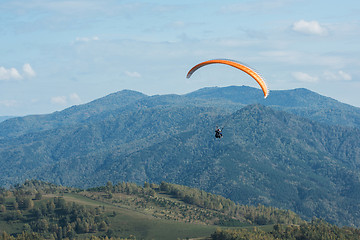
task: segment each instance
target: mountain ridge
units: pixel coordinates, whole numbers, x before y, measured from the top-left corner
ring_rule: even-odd
[[[231,86],[222,88],[214,87],[200,89],[186,95],[193,98],[202,99],[225,99],[233,103],[240,103],[244,106],[245,105],[258,103],[301,116],[331,125],[341,125],[360,128],[360,108],[346,104],[332,98],[324,96],[304,88],[298,88],[290,90],[272,90],[268,97],[266,99],[257,97],[261,95],[261,90],[255,88],[244,86],[239,87],[235,86]]]
[[[18,136],[27,133],[52,129],[66,125],[71,125],[75,123],[82,123],[95,115],[98,115],[102,113],[124,107],[132,102],[147,96],[139,92],[128,90],[123,90],[118,92],[110,94],[104,97],[97,99],[85,104],[77,105],[67,108],[61,111],[57,111],[49,114],[33,115],[12,118],[0,123],[0,137],[9,137]]]
[[[188,104],[200,106],[206,106],[218,108],[226,113],[231,113],[244,106],[250,104],[258,103],[311,119],[332,125],[342,125],[360,128],[360,108],[349,105],[302,88],[290,90],[273,90],[267,99],[259,98],[262,90],[245,86],[237,87],[236,85],[222,88],[214,87],[200,89],[191,93],[180,95],[173,94],[148,96],[142,93],[131,90],[123,90],[92,101],[85,104],[73,106],[69,108],[49,114],[37,115],[31,115],[23,117],[16,117],[0,122],[0,139],[8,137],[17,136],[30,132],[46,130],[73,124],[80,124],[92,118],[99,119],[108,113],[117,109],[121,111],[126,110],[125,108],[137,108],[172,105],[181,105]]]
[[[360,218],[360,212],[355,208],[359,203],[360,178],[358,172],[360,161],[360,130],[357,128],[324,123],[257,103],[242,107],[236,111],[221,108],[224,102],[214,105],[214,100],[208,101],[197,97],[194,101],[185,96],[171,95],[146,97],[139,95],[139,99],[125,103],[123,107],[93,115],[84,122],[61,126],[51,129],[31,132],[21,135],[0,139],[0,185],[7,185],[23,181],[27,178],[35,178],[63,185],[87,187],[104,184],[108,181],[155,182],[165,181],[195,187],[224,196],[243,204],[264,204],[293,210],[305,217],[315,216],[324,218],[333,223],[344,225],[356,224]],[[224,139],[214,139],[213,132],[216,125],[223,127]]]

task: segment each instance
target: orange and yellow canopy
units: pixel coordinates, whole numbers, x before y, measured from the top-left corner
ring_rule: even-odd
[[[198,69],[204,66],[211,64],[223,64],[231,66],[243,71],[248,74],[254,79],[255,79],[260,86],[264,94],[265,99],[269,95],[269,91],[263,78],[251,68],[239,62],[233,60],[223,59],[213,59],[215,60],[211,60],[205,61],[196,65],[192,68],[190,70],[187,75],[187,78],[190,78],[193,73]]]

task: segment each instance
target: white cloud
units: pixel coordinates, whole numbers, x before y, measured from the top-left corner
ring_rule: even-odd
[[[69,98],[71,102],[77,104],[81,103],[81,99],[77,93],[73,93],[69,95]]]
[[[67,103],[67,97],[65,96],[55,96],[57,97],[52,97],[51,100],[52,103],[60,105],[66,105]]]
[[[293,72],[292,75],[296,80],[304,82],[309,82],[313,83],[318,81],[319,80],[318,77],[309,75],[309,74],[302,72]]]
[[[219,45],[227,47],[240,47],[252,45],[253,41],[245,41],[237,39],[233,39],[229,38],[230,39],[219,39],[218,42]]]
[[[15,100],[1,100],[0,102],[0,106],[11,107],[13,107],[17,105],[19,103]]]
[[[292,26],[292,30],[298,32],[310,35],[317,35],[322,36],[327,35],[328,32],[326,28],[320,25],[319,22],[315,21],[309,21],[302,20],[295,22]]]
[[[327,80],[334,81],[348,81],[352,80],[352,76],[349,74],[341,70],[337,71],[339,72],[333,72],[327,71],[323,73],[323,77]]]
[[[232,4],[223,6],[220,11],[227,14],[229,13],[250,12],[265,12],[272,11],[275,9],[277,10],[286,6],[291,1],[283,0],[274,0],[270,1],[266,0],[261,0],[259,1],[244,1],[240,3]]]
[[[140,78],[141,76],[141,74],[137,72],[133,72],[125,71],[125,74],[130,77],[136,78]]]
[[[77,16],[75,17],[91,16],[95,14],[95,16],[104,15],[114,15],[119,14],[120,11],[124,12],[126,11],[135,10],[141,7],[146,4],[134,3],[125,3],[115,4],[111,1],[89,1],[79,0],[57,1],[36,0],[34,1],[12,1],[15,3],[10,3],[12,8],[16,8],[25,11],[34,10],[41,10],[53,13],[54,14],[56,13],[67,16]]]
[[[25,77],[34,77],[36,74],[29,63],[27,63],[23,65],[23,75],[22,73],[21,75],[17,69],[13,67],[8,69],[4,67],[1,66],[0,69],[0,80],[20,80],[24,78]]]
[[[348,80],[346,81],[352,80],[352,76],[350,74],[346,73],[341,70],[338,71],[339,76],[341,76],[343,80]]]
[[[95,36],[91,37],[78,37],[74,40],[77,42],[83,42],[98,41],[99,39],[99,37]]]
[[[25,76],[30,77],[34,77],[36,75],[35,71],[34,71],[29,63],[27,63],[23,65],[23,71]]]
[[[81,103],[81,99],[77,93],[73,93],[67,96],[56,96],[51,98],[51,102],[54,104],[60,105],[75,104],[79,104]]]
[[[0,80],[19,80],[23,78],[20,74],[17,69],[13,68],[7,69],[6,68],[1,66],[0,69]]]
[[[173,22],[172,26],[176,28],[183,28],[185,25],[186,24],[182,21],[177,21]]]

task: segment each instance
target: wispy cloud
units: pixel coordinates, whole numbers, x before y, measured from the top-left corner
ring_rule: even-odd
[[[66,105],[67,103],[67,97],[65,96],[56,96],[51,98],[51,102],[54,104],[61,105]]]
[[[263,11],[267,11],[280,8],[287,5],[287,4],[291,2],[287,0],[275,0],[271,1],[265,0],[261,0],[259,1],[255,1],[247,2],[232,4],[224,6],[221,8],[221,12],[226,13],[250,12],[252,11],[255,12]]]
[[[306,73],[302,72],[293,72],[292,75],[296,80],[303,82],[308,82],[313,83],[318,82],[319,78],[315,76],[312,76]]]
[[[313,35],[324,36],[328,34],[328,33],[327,29],[319,24],[319,22],[315,21],[309,21],[301,20],[294,23],[293,22],[292,29],[293,31],[309,35]]]
[[[36,12],[51,12],[52,17],[60,16],[73,17],[80,18],[103,15],[108,16],[116,15],[120,13],[126,13],[134,11],[134,12],[146,7],[149,4],[141,3],[124,3],[122,2],[118,3],[113,1],[96,1],[76,0],[60,1],[38,0],[15,0],[13,1],[9,1],[2,4],[0,2],[0,6],[8,10],[17,12],[17,14],[22,14],[25,12],[33,11]]]
[[[332,81],[348,81],[352,80],[352,76],[348,73],[345,72],[341,70],[334,72],[327,71],[323,73],[323,75],[324,79]]]
[[[173,23],[172,21],[171,27],[178,28],[182,28],[186,26],[185,22],[183,21],[174,21]]]
[[[72,103],[77,104],[81,103],[81,99],[77,93],[73,93],[69,95],[69,98]]]
[[[260,56],[265,57],[272,60],[270,61],[272,61],[290,64],[298,64],[302,62],[304,58],[308,57],[305,54],[298,51],[288,50],[269,50],[267,51],[259,52]]]
[[[99,37],[98,36],[94,36],[92,37],[78,37],[74,40],[77,42],[83,42],[98,41],[99,39]]]
[[[352,76],[348,73],[347,73],[342,70],[338,70],[340,71],[326,71],[321,74],[318,76],[311,75],[307,73],[301,72],[292,72],[292,76],[297,80],[303,82],[313,83],[318,82],[321,80],[332,81],[350,81],[352,80]]]
[[[92,1],[74,0],[68,1],[53,1],[37,0],[29,1],[19,0],[15,0],[17,1],[12,1],[8,3],[5,7],[12,8],[12,9],[16,8],[22,10],[44,10],[56,12],[69,14],[82,12],[95,11],[101,9],[104,4],[100,2]]]
[[[11,107],[17,106],[18,104],[19,103],[15,100],[0,100],[0,106]]]
[[[81,103],[81,99],[77,93],[73,93],[67,96],[55,96],[51,98],[51,103],[58,105],[60,105],[64,106],[70,104],[77,104]]]
[[[133,72],[125,71],[125,74],[130,77],[135,78],[140,78],[141,76],[141,74],[137,72]]]

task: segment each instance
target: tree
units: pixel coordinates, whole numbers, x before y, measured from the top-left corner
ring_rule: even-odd
[[[100,232],[101,231],[107,231],[108,229],[108,227],[105,221],[101,221],[101,223],[100,223],[98,228]]]
[[[18,210],[18,203],[15,201],[11,203],[11,205],[14,210]]]
[[[113,185],[111,181],[108,181],[106,185],[106,191],[111,193],[112,191],[113,193]]]
[[[24,210],[33,208],[34,204],[32,200],[30,199],[32,198],[21,196],[23,195],[18,195],[16,198],[16,203],[18,204],[18,208],[20,209],[24,209]]]
[[[30,225],[26,223],[25,223],[23,227],[23,231],[26,232],[31,232],[31,230],[32,230]]]
[[[35,200],[41,200],[42,198],[42,194],[39,192],[38,191],[35,195]]]
[[[53,214],[55,210],[56,207],[54,201],[51,201],[46,204],[47,208],[47,212],[50,212],[48,213]]]
[[[14,211],[10,211],[6,213],[8,214],[4,215],[5,220],[11,222],[9,221],[13,221],[20,220],[22,217],[22,215],[20,211],[18,210]]]
[[[0,212],[6,212],[6,206],[4,205],[0,205]]]

